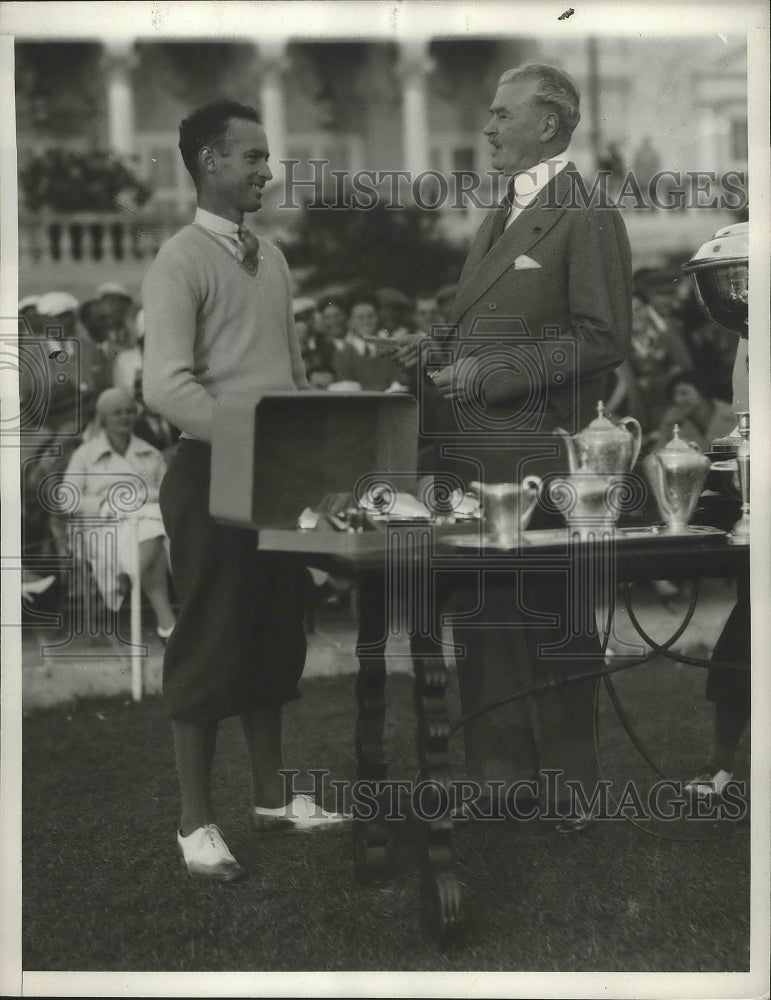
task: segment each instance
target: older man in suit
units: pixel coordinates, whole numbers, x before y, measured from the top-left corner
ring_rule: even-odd
[[[432,388],[443,401],[444,414],[436,441],[435,470],[453,471],[464,482],[519,482],[526,474],[546,475],[567,470],[567,459],[556,427],[573,433],[590,421],[605,390],[605,377],[626,357],[631,325],[631,259],[624,223],[614,207],[592,207],[574,166],[564,155],[580,116],[578,90],[569,75],[547,65],[527,65],[502,74],[484,133],[492,148],[492,165],[509,177],[506,199],[483,220],[461,273],[452,320],[455,329],[437,350],[422,354],[437,365],[430,373]],[[575,628],[568,615],[572,582],[564,567],[560,572],[530,571],[520,573],[485,571],[478,608],[466,607],[454,627],[462,708],[466,715],[529,684],[568,677],[603,665],[598,634],[590,627]],[[467,774],[480,782],[534,780],[547,768],[559,769],[590,792],[596,778],[593,745],[593,682],[574,681],[525,700],[514,700],[467,723],[465,730]],[[539,503],[530,527],[562,524]],[[584,819],[560,821],[558,829],[567,832],[583,828]],[[594,620],[590,595],[584,595],[583,623]]]

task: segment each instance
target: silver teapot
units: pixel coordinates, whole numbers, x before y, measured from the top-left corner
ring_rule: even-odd
[[[709,458],[701,452],[696,444],[687,442],[680,437],[679,425],[675,424],[672,438],[662,449],[646,457],[643,462],[645,473],[655,497],[661,514],[666,523],[666,531],[677,532],[686,528],[695,508],[711,465]]]
[[[634,417],[625,417],[615,423],[604,415],[604,404],[601,400],[597,404],[598,416],[585,428],[572,437],[563,428],[557,428],[555,432],[564,436],[568,454],[570,473],[596,473],[600,475],[613,475],[629,472],[637,461],[642,441],[642,428]]]

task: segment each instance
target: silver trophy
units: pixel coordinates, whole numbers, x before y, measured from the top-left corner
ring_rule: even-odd
[[[748,330],[749,224],[744,222],[721,228],[708,242],[703,245],[683,267],[683,271],[690,275],[700,307],[710,321],[747,339]],[[750,527],[750,469],[749,446],[749,412],[737,412],[739,439],[736,450],[737,469],[742,503],[742,516],[732,530],[731,541],[736,544],[749,544]],[[720,439],[716,444],[723,450],[728,439]]]
[[[739,423],[738,428],[741,441],[736,454],[737,469],[742,502],[742,513],[741,517],[734,526],[731,533],[731,541],[735,544],[749,544],[750,538],[750,477],[749,412],[737,412]]]
[[[560,427],[554,431],[564,439],[568,458],[569,473],[566,477],[554,480],[549,486],[548,495],[554,505],[563,515],[571,532],[576,531],[581,538],[596,533],[611,533],[621,511],[624,498],[629,492],[624,478],[631,470],[638,458],[642,441],[642,429],[636,418],[626,417],[614,422],[604,415],[604,403],[600,400],[597,404],[597,416],[582,430],[572,436]]]
[[[695,444],[684,441],[680,436],[679,426],[675,423],[672,439],[662,448],[646,457],[642,463],[647,478],[666,526],[666,533],[676,533],[685,530],[696,506],[710,468],[710,461]]]

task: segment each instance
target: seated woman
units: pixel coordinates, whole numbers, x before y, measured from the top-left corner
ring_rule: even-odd
[[[97,434],[73,453],[64,478],[77,492],[78,502],[76,514],[105,517],[104,526],[89,530],[86,556],[91,564],[98,587],[109,609],[118,610],[127,592],[132,565],[134,540],[132,518],[138,518],[139,570],[141,585],[156,614],[158,636],[165,641],[170,634],[175,621],[168,594],[166,537],[157,502],[160,484],[165,472],[163,455],[154,447],[133,434],[137,413],[136,402],[125,388],[113,387],[101,393],[96,403]],[[118,522],[105,520],[116,514]],[[110,538],[117,538],[117,545],[112,544]]]
[[[692,371],[680,371],[671,377],[668,384],[668,397],[671,404],[663,416],[658,432],[656,443],[657,448],[665,446],[673,434],[674,424],[678,425],[681,439],[694,442],[705,452],[709,451],[714,440],[730,434],[737,424],[737,419],[733,408],[729,403],[711,396],[699,373]]]

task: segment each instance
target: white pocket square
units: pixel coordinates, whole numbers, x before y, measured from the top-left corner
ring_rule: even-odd
[[[516,269],[536,269],[541,268],[541,265],[536,261],[528,256],[523,254],[516,258],[514,263]]]

